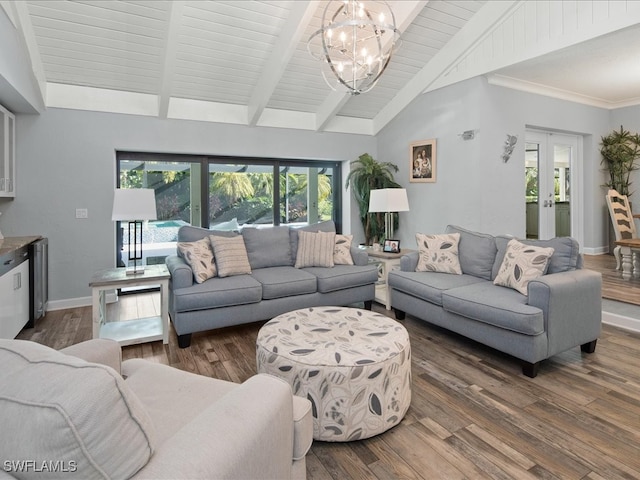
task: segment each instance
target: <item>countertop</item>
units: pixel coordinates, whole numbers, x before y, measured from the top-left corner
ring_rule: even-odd
[[[3,238],[5,239],[0,239],[0,256],[11,253],[21,248],[42,238],[42,237],[38,235],[36,236],[8,237]]]

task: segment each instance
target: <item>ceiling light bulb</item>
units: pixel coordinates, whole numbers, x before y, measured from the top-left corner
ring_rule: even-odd
[[[385,21],[385,17],[384,13],[381,12],[379,15],[379,19],[380,23],[383,23]]]
[[[366,48],[362,48],[362,49],[361,53],[362,57],[367,57],[367,50]]]
[[[344,43],[346,40],[346,35],[344,31],[343,30],[340,34],[340,40]]]

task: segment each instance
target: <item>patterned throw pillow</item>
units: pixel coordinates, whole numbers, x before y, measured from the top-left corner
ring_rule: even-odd
[[[437,272],[462,275],[458,253],[458,246],[460,237],[459,233],[435,235],[428,235],[418,233],[415,238],[419,248],[419,260],[415,271],[426,271]]]
[[[528,285],[530,281],[543,275],[550,257],[553,253],[555,249],[549,247],[547,248],[526,245],[512,238],[508,243],[504,258],[498,273],[493,283],[497,285],[513,288],[524,295],[528,295]]]
[[[194,278],[197,283],[202,283],[208,279],[216,276],[217,272],[210,240],[205,238],[200,240],[192,242],[178,242],[177,247],[181,255],[190,266],[193,272]]]
[[[233,237],[226,237],[211,235],[209,238],[213,249],[219,277],[224,277],[243,274],[251,274],[251,269],[243,237],[240,235]]]
[[[335,232],[311,232],[300,230],[298,233],[298,245],[295,268],[314,267],[334,267]]]
[[[346,235],[336,234],[335,239],[335,246],[333,254],[333,260],[335,264],[354,265],[350,250],[352,242],[353,235]]]

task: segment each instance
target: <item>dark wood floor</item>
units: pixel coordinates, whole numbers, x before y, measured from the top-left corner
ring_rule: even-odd
[[[595,354],[583,354],[578,347],[544,362],[535,380],[522,375],[519,362],[508,356],[408,316],[404,323],[411,337],[413,386],[411,407],[402,423],[380,436],[357,442],[337,444],[314,442],[307,459],[308,479],[470,479],[485,478],[508,479],[621,479],[640,478],[640,335],[604,325]],[[262,322],[193,335],[192,347],[179,350],[173,330],[168,345],[157,342],[123,348],[123,358],[141,357],[204,375],[240,382],[255,374],[255,341]],[[89,307],[50,312],[33,329],[22,331],[18,338],[29,339],[58,348],[88,339],[91,335],[91,312]],[[109,316],[122,319],[144,314],[157,314],[158,294],[145,294],[134,297],[122,297],[118,303],[109,306]],[[374,305],[376,311],[385,312],[380,305]]]

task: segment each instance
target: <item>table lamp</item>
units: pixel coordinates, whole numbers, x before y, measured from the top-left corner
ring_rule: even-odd
[[[157,219],[157,215],[155,199],[155,193],[153,189],[115,189],[112,214],[112,221],[128,221],[128,239],[129,253],[128,257],[129,261],[133,260],[133,267],[127,267],[126,274],[135,274],[144,272],[144,265],[138,265],[137,262],[143,258],[142,251],[143,246],[142,237],[142,221]]]
[[[393,216],[394,212],[409,211],[408,198],[407,199],[406,189],[400,188],[386,188],[384,189],[370,190],[369,213],[385,212],[385,239],[392,239],[394,235]]]

